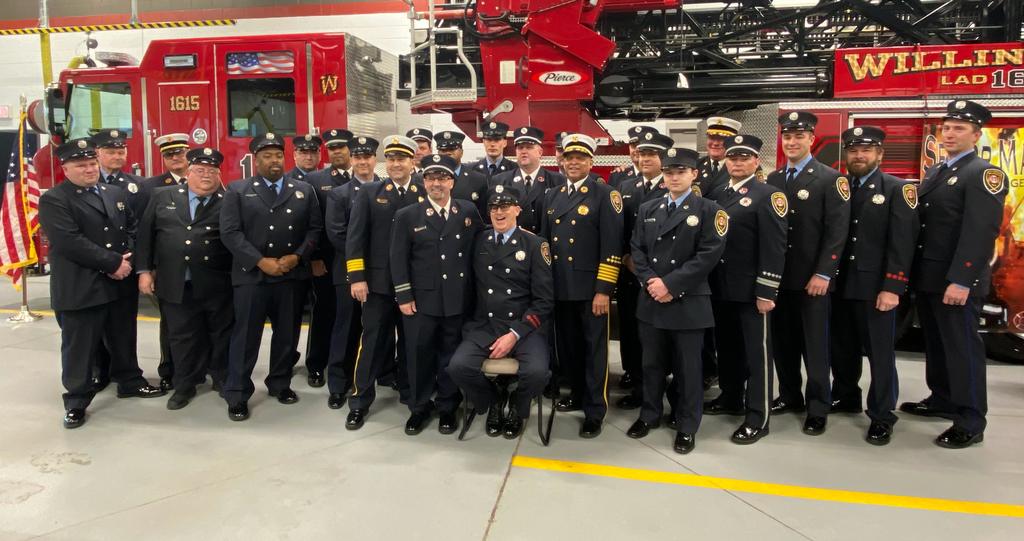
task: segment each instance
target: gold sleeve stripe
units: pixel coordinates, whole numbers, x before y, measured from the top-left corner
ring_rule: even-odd
[[[365,271],[365,263],[363,259],[353,259],[347,261],[346,266],[348,272]]]

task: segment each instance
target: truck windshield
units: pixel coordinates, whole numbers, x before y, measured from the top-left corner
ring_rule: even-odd
[[[89,137],[102,129],[117,129],[131,137],[132,131],[131,100],[131,90],[128,82],[116,82],[114,83],[89,83],[77,84],[72,87],[67,119],[69,138]]]
[[[255,137],[270,132],[282,135],[294,135],[296,123],[295,84],[291,78],[254,78],[250,79],[231,79],[227,81],[230,133],[231,137]]]

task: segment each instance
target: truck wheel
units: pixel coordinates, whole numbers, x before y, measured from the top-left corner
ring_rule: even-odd
[[[982,335],[986,350],[986,354],[988,358],[1007,363],[1016,364],[1024,364],[1024,338],[1013,333],[1005,332],[997,333],[985,333]]]

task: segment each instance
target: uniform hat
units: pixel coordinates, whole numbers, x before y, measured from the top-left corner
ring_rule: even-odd
[[[514,144],[527,143],[531,143],[542,144],[543,142],[544,132],[538,128],[530,126],[525,126],[516,130],[514,136]]]
[[[93,141],[88,138],[77,138],[69,141],[59,146],[56,151],[58,157],[62,163],[67,163],[71,161],[82,159],[96,159],[96,147]]]
[[[452,149],[461,147],[466,136],[460,132],[452,131],[441,131],[434,135],[434,140],[438,149]]]
[[[276,148],[284,150],[284,142],[282,138],[271,132],[266,133],[266,134],[252,138],[249,145],[249,149],[251,153],[256,154],[261,150],[268,148]]]
[[[311,134],[307,134],[303,136],[297,136],[293,138],[293,145],[296,150],[318,150],[322,144],[322,140],[319,136]]]
[[[886,134],[881,128],[873,126],[857,126],[859,127],[850,128],[844,131],[841,136],[843,149],[855,145],[881,145],[885,138]]]
[[[115,129],[102,129],[90,138],[97,148],[122,148],[126,147],[126,138],[127,134],[123,131]]]
[[[742,126],[741,122],[725,117],[715,116],[706,119],[706,135],[711,136],[728,137],[738,134]]]
[[[375,155],[380,143],[376,139],[369,137],[355,137],[349,141],[350,154],[355,155]]]
[[[171,154],[184,151],[188,149],[188,144],[189,138],[188,134],[182,133],[170,133],[154,139],[154,143],[159,146],[161,154]]]
[[[385,155],[393,152],[406,154],[410,157],[414,157],[418,149],[418,144],[411,138],[400,135],[393,135],[385,138],[385,146],[384,151]]]
[[[409,130],[406,134],[406,136],[414,140],[419,141],[426,141],[430,142],[433,138],[433,134],[430,130],[426,129],[418,128]]]
[[[686,148],[668,148],[661,154],[662,170],[673,168],[687,168],[696,169],[699,157],[698,151]]]
[[[504,188],[506,187],[500,185],[493,188],[489,194],[487,202],[488,206],[499,206],[508,204],[519,205],[518,199],[515,192]],[[499,186],[502,190],[498,191]]]
[[[641,141],[646,134],[650,133],[655,134],[659,133],[658,130],[650,126],[634,126],[628,129],[628,142],[631,144],[635,144]]]
[[[742,155],[759,156],[763,144],[762,140],[755,136],[751,135],[742,134],[727,138],[725,142],[726,150],[726,156],[735,155]]]
[[[433,172],[445,172],[454,177],[456,168],[458,167],[458,163],[452,157],[436,154],[432,154],[423,157],[420,162],[420,166],[422,170],[423,175]]]
[[[509,125],[501,122],[491,121],[484,124],[481,129],[482,137],[486,139],[505,139],[509,130]]]
[[[973,123],[979,126],[986,124],[991,120],[992,116],[991,112],[984,106],[978,103],[967,100],[956,100],[948,103],[946,113],[943,118],[961,120]]]
[[[640,140],[635,145],[637,150],[647,149],[662,152],[672,148],[674,141],[671,137],[655,132],[648,132],[641,136]]]
[[[813,132],[819,119],[812,113],[804,111],[794,111],[780,115],[778,121],[783,132],[790,131],[808,131]]]
[[[563,148],[563,154],[567,154],[571,152],[579,152],[587,155],[593,157],[597,147],[596,141],[592,138],[586,135],[577,133],[567,134],[562,140]]]
[[[555,140],[555,147],[560,150],[564,147],[562,145],[562,141],[565,136],[569,135],[570,132],[566,131],[561,131],[556,135]]]
[[[351,131],[344,129],[332,129],[324,133],[324,140],[327,147],[348,145],[350,141],[353,137],[353,133]]]
[[[207,148],[196,148],[189,150],[186,156],[187,159],[190,164],[199,164],[210,165],[219,168],[224,158],[220,152],[215,149],[205,147]]]

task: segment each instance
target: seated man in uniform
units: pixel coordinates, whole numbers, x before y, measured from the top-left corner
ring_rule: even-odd
[[[493,437],[503,433],[506,439],[516,439],[522,432],[532,399],[541,394],[550,376],[548,340],[545,329],[553,307],[553,284],[549,243],[517,226],[516,219],[520,211],[516,194],[498,185],[488,199],[488,207],[493,226],[478,234],[474,243],[473,264],[477,301],[473,318],[463,327],[463,340],[453,355],[447,370],[452,379],[479,413],[488,412],[486,433]],[[503,417],[503,405],[496,385],[483,374],[481,368],[485,360],[513,356],[519,363],[518,388],[510,400],[507,418]]]

